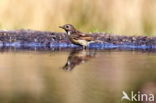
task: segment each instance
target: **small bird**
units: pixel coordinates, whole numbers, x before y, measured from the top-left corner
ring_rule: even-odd
[[[89,44],[89,43],[94,42],[94,38],[89,34],[86,34],[81,32],[76,29],[75,28],[73,25],[69,24],[66,24],[62,26],[58,26],[61,28],[65,30],[67,34],[70,41],[74,44],[79,45],[83,47],[83,49],[86,49]]]

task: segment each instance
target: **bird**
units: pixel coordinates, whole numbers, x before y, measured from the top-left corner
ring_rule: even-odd
[[[86,49],[88,45],[92,42],[94,42],[94,37],[93,36],[89,34],[83,33],[76,29],[73,25],[69,24],[64,24],[66,25],[60,26],[58,27],[61,28],[65,30],[67,34],[69,39],[73,44],[82,46],[84,50],[85,49]]]

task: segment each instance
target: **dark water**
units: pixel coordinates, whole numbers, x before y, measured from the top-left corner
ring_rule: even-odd
[[[128,93],[132,91],[136,92],[140,91],[142,93],[152,93],[156,96],[156,53],[152,52],[138,51],[129,51],[107,50],[100,51],[90,50],[84,51],[80,50],[48,51],[26,51],[9,50],[0,52],[0,103],[121,103],[122,93],[124,91]],[[140,102],[143,103],[148,103],[146,102]]]

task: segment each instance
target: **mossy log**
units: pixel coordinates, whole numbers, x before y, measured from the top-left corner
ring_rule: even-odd
[[[32,47],[39,48],[43,47],[52,48],[76,48],[81,47],[76,45],[75,45],[70,42],[66,34],[67,33],[53,32],[40,31],[30,30],[20,30],[6,31],[2,31],[1,29],[0,34],[0,47],[7,47],[24,48],[29,47],[34,48]],[[112,48],[140,48],[147,49],[147,48],[151,49],[156,48],[156,37],[154,36],[124,36],[111,34],[105,33],[91,33],[90,35],[94,37],[97,41],[101,41],[92,43],[87,47],[90,48],[99,49]]]

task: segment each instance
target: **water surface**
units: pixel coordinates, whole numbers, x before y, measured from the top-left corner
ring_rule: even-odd
[[[137,91],[154,93],[156,94],[156,52],[134,51],[105,50],[100,51],[92,50],[83,51],[85,50],[77,50],[49,51],[16,50],[10,49],[12,50],[5,50],[0,52],[0,103],[121,103],[122,91],[130,92],[131,91]]]

